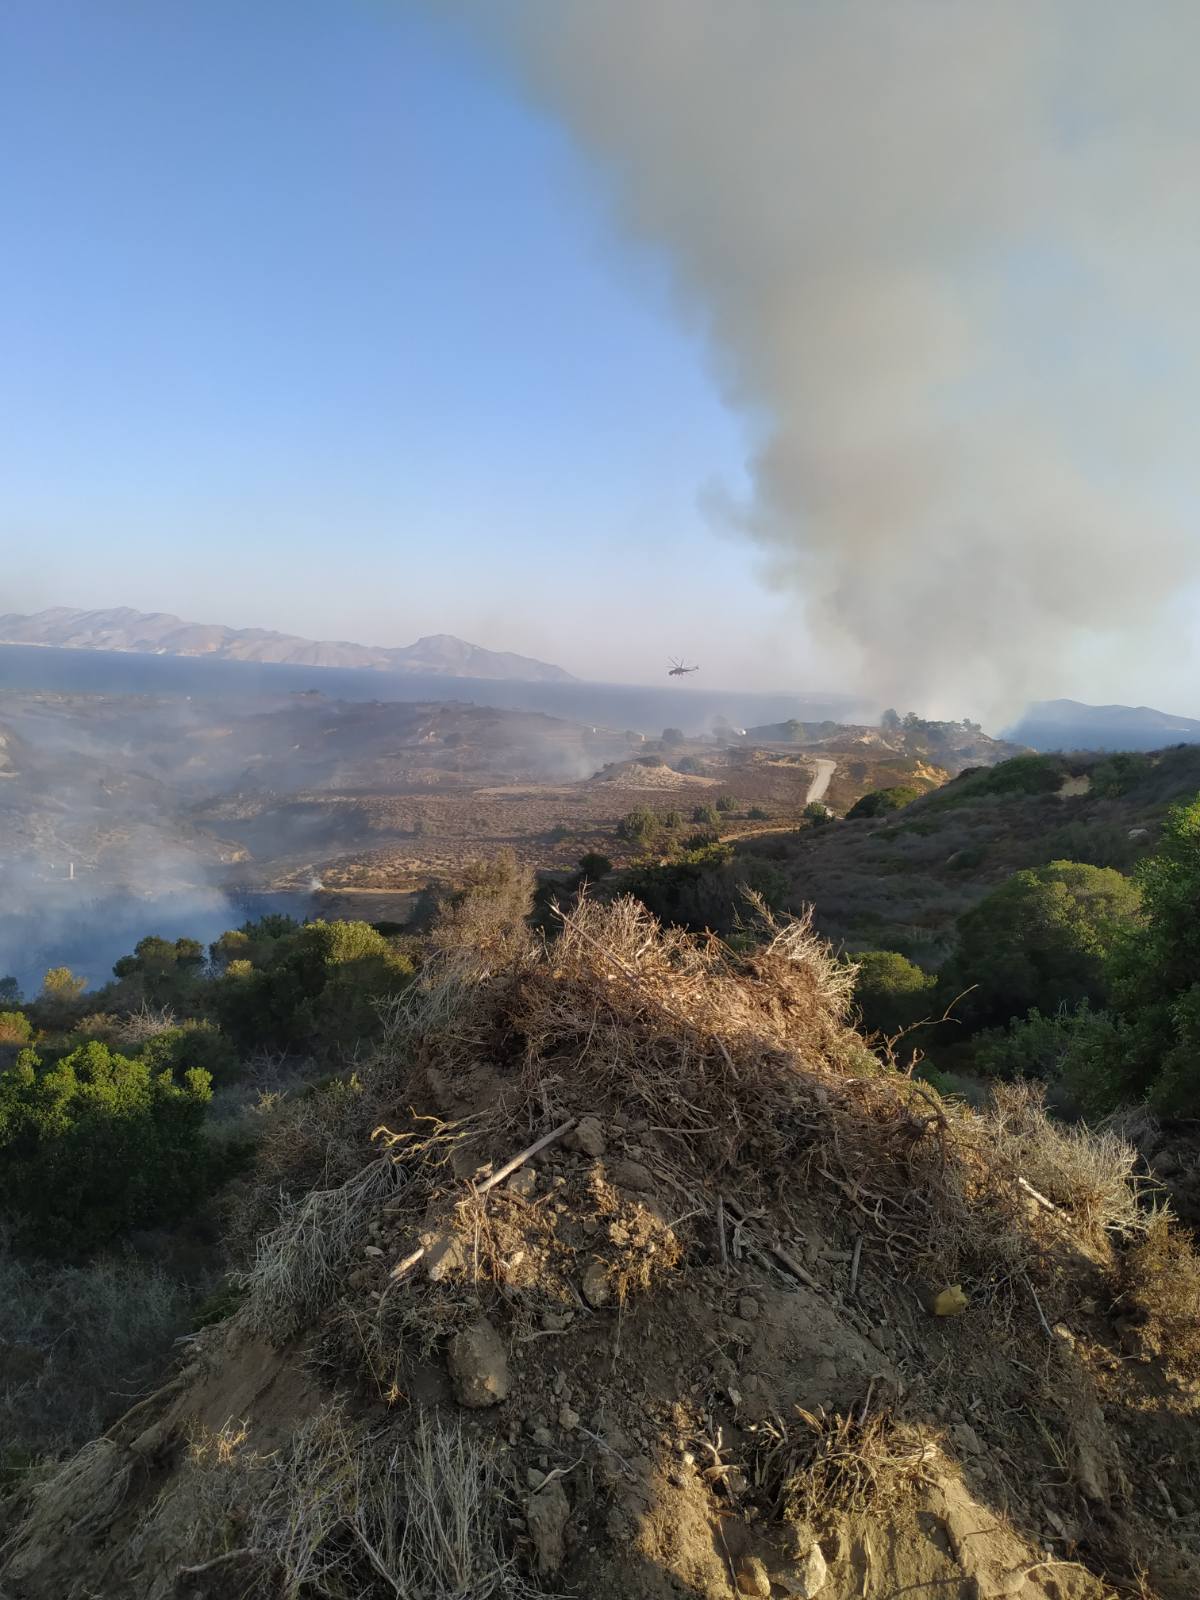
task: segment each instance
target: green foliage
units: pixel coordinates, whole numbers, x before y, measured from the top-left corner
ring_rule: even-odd
[[[213,989],[212,1005],[224,1031],[241,1049],[312,1047],[341,1043],[352,1045],[379,1030],[378,1003],[403,989],[412,978],[412,960],[366,922],[315,922],[306,924],[273,940],[272,959],[264,966],[247,957],[224,960],[224,973]],[[259,943],[251,937],[251,950]]]
[[[1132,1040],[1127,1024],[1107,1012],[1094,1010],[1086,1003],[1048,1015],[1034,1007],[1025,1018],[1014,1018],[1006,1029],[990,1030],[978,1036],[975,1065],[983,1074],[1004,1079],[1031,1078],[1057,1084],[1059,1093],[1079,1115],[1096,1119],[1110,1112],[1121,1099]]]
[[[670,809],[662,815],[661,820],[663,828],[670,831],[677,831],[683,824],[683,815],[678,809]]]
[[[806,804],[801,815],[813,826],[819,827],[823,826],[832,820],[832,814],[826,806],[820,801],[813,801]]]
[[[859,968],[855,988],[855,995],[866,1031],[892,1035],[930,1016],[934,1009],[933,996],[938,980],[897,951],[877,950],[857,954],[853,958]]]
[[[663,730],[661,743],[665,746],[676,747],[683,745],[686,741],[684,731],[675,727],[668,727]]]
[[[56,1003],[72,1003],[82,995],[88,985],[85,977],[76,976],[68,966],[59,966],[47,970],[43,978],[41,994],[44,999]]]
[[[969,769],[928,799],[929,806],[942,809],[973,800],[1051,794],[1060,788],[1067,771],[1062,757],[1040,754],[1030,754],[1016,757],[989,768]]]
[[[1108,756],[1090,770],[1090,792],[1094,795],[1105,798],[1119,798],[1129,793],[1153,771],[1153,763],[1148,755],[1134,752],[1117,752]]]
[[[716,809],[719,813],[731,813],[736,810],[737,802],[735,797],[727,793],[723,793],[715,798],[714,804]]]
[[[177,1027],[165,1029],[148,1040],[139,1052],[139,1057],[155,1071],[169,1071],[181,1079],[190,1069],[198,1068],[206,1072],[214,1083],[220,1086],[233,1080],[238,1074],[240,1064],[238,1055],[232,1043],[211,1021],[190,1019]]]
[[[0,1205],[20,1219],[22,1242],[41,1251],[86,1252],[128,1229],[173,1220],[192,1204],[206,1179],[201,1130],[211,1090],[207,1073],[192,1069],[178,1082],[170,1071],[156,1072],[147,1061],[124,1057],[93,1040],[46,1069],[32,1050],[22,1051],[15,1065],[0,1076]]]
[[[32,1036],[32,1025],[29,1018],[23,1011],[0,1011],[0,1045],[24,1044],[28,1042]]]
[[[617,824],[617,834],[622,840],[643,847],[648,846],[659,833],[659,820],[655,812],[646,807],[638,807],[625,814]]]
[[[787,880],[770,862],[755,856],[736,857],[731,844],[707,840],[671,861],[634,870],[627,876],[626,885],[660,921],[700,931],[710,930],[725,936],[733,934],[747,910],[747,892],[760,895],[770,909],[782,909],[787,893]]]
[[[846,820],[875,817],[904,807],[919,797],[919,790],[904,786],[894,786],[868,792],[860,797],[846,814]]]
[[[578,865],[581,872],[590,880],[594,881],[605,876],[613,870],[613,863],[609,857],[600,852],[590,851],[580,858]]]
[[[691,823],[699,824],[714,828],[719,826],[721,818],[716,806],[710,803],[702,803],[693,807],[690,816]]]
[[[957,920],[958,944],[944,974],[944,986],[949,996],[971,987],[957,1014],[977,1025],[1001,1024],[1036,1007],[1046,1013],[1087,1000],[1104,1005],[1109,990],[1105,963],[1123,930],[1136,925],[1140,898],[1136,884],[1113,870],[1059,860],[1042,867],[1020,871]]]
[[[0,978],[0,1005],[15,1006],[21,1004],[22,994],[18,980],[13,976],[9,975]]]
[[[746,815],[748,820],[759,821],[763,821],[770,820],[771,816],[770,812],[761,806],[755,805],[748,809]]]
[[[695,775],[703,775],[705,771],[705,763],[701,757],[694,755],[688,755],[678,759],[674,764],[674,770],[684,774]]]
[[[272,913],[247,922],[235,930],[228,930],[209,946],[210,961],[219,968],[225,967],[231,960],[246,960],[256,967],[271,965],[288,947],[292,936],[299,931],[301,924],[287,915]]]

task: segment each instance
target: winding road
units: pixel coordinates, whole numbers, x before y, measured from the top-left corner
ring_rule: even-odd
[[[812,757],[816,772],[810,783],[806,797],[806,804],[822,800],[827,790],[837,764],[834,760],[828,758]]]

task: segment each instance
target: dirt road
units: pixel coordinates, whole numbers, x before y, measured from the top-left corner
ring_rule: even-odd
[[[822,800],[828,788],[837,764],[833,759],[814,757],[813,761],[816,771],[806,795],[806,804]]]

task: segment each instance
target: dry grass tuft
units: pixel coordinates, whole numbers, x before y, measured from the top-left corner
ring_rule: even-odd
[[[1121,1266],[1121,1303],[1142,1321],[1143,1334],[1153,1351],[1191,1380],[1200,1379],[1200,1258],[1189,1237],[1165,1208],[1150,1213],[1144,1237],[1125,1253]]]
[[[862,1511],[879,1512],[917,1478],[936,1452],[936,1447],[909,1427],[897,1423],[888,1410],[869,1410],[869,1394],[862,1407],[843,1414],[813,1413],[797,1406],[794,1425],[789,1429],[780,1421],[764,1426],[754,1474],[764,1497],[764,1508],[776,1519],[821,1529]]]
[[[422,1415],[405,1440],[353,1424],[336,1405],[306,1419],[283,1450],[264,1455],[248,1448],[244,1430],[237,1425],[194,1439],[189,1450],[192,1501],[199,1514],[197,1554],[211,1560],[238,1550],[252,1556],[261,1583],[283,1600],[320,1596],[335,1600],[404,1596],[408,1600],[517,1600],[534,1594],[520,1576],[501,1534],[508,1500],[494,1454],[454,1424]]]
[[[400,1188],[404,1172],[390,1153],[378,1157],[337,1188],[310,1191],[297,1201],[286,1197],[281,1201],[279,1226],[258,1240],[254,1264],[237,1280],[248,1294],[237,1315],[249,1330],[278,1340],[290,1335],[336,1295],[354,1251],[381,1203]]]

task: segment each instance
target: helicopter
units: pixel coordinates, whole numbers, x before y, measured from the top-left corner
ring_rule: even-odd
[[[698,665],[689,667],[683,664],[683,660],[676,658],[669,658],[672,663],[667,676],[676,677],[680,677],[699,670]]]

